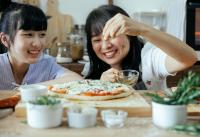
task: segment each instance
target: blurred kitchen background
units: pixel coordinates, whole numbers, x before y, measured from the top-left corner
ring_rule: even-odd
[[[49,18],[48,23],[48,44],[47,48],[45,52],[59,58],[57,61],[61,63],[75,61],[79,61],[83,63],[88,60],[86,47],[86,43],[84,30],[84,26],[86,18],[89,12],[93,9],[101,5],[106,4],[114,4],[119,6],[126,10],[132,18],[150,25],[156,28],[169,33],[175,36],[191,45],[196,51],[200,50],[200,36],[199,21],[195,20],[200,17],[200,13],[198,9],[200,6],[200,0],[139,0],[141,1],[135,0],[13,0],[17,2],[28,3],[39,7],[46,13]],[[189,16],[193,16],[193,19],[189,18],[188,20],[186,14],[192,11]],[[188,39],[186,34],[188,34],[190,38]],[[189,32],[187,28],[190,28]],[[187,19],[189,22],[187,24]]]
[[[83,63],[88,60],[86,46],[86,42],[84,30],[84,26],[86,18],[89,12],[93,9],[103,4],[113,4],[117,5],[121,7],[127,11],[131,17],[137,20],[148,24],[154,26],[154,27],[163,31],[166,31],[178,37],[183,40],[185,40],[185,10],[186,0],[131,0],[13,0],[17,2],[28,3],[39,7],[49,16],[47,37],[48,39],[47,48],[45,51],[46,53],[56,57],[58,62],[63,63],[69,62],[76,61]]]
[[[156,28],[171,34],[186,42],[199,53],[200,49],[200,0],[13,0],[18,2],[27,3],[40,7],[46,14],[49,18],[48,23],[47,41],[48,39],[47,47],[45,51],[46,53],[56,57],[58,63],[72,63],[75,62],[81,64],[85,64],[88,60],[87,52],[86,47],[86,41],[84,29],[86,17],[91,10],[101,5],[106,4],[112,4],[117,5],[121,7],[127,11],[131,17],[137,20],[150,25]],[[74,68],[78,68],[82,71],[82,66],[71,67]],[[70,64],[66,67],[70,68]]]

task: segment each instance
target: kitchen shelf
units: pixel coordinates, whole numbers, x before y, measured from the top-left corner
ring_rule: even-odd
[[[60,65],[68,69],[77,73],[81,75],[81,73],[84,67],[84,64],[79,63],[75,62],[71,62],[73,63],[59,63]]]

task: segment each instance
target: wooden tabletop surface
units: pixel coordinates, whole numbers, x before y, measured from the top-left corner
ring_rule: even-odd
[[[73,128],[69,128],[66,123],[66,119],[63,119],[63,122],[61,126],[57,128],[45,129],[37,129],[29,127],[25,122],[25,118],[16,118],[14,114],[13,114],[5,118],[1,119],[0,120],[0,137],[130,137],[128,136],[137,137],[190,137],[191,135],[174,131],[172,130],[165,130],[157,127],[152,124],[152,122],[151,118],[137,117],[132,117],[127,119],[125,127],[121,128],[106,128],[103,124],[101,120],[99,119],[96,126],[91,128],[77,129]]]
[[[63,117],[63,122],[61,126],[56,128],[46,129],[37,129],[29,127],[26,123],[26,118],[22,118],[16,117],[14,113],[12,113],[12,114],[4,118],[0,119],[0,137],[53,137],[126,137],[130,136],[137,137],[188,137],[192,136],[184,133],[176,132],[171,130],[167,130],[159,128],[153,125],[151,117],[128,117],[127,121],[126,122],[125,127],[121,128],[106,128],[100,118],[98,118],[96,126],[91,128],[78,129],[70,128],[67,126],[67,122],[66,117]],[[195,116],[195,120],[196,122],[200,122],[200,114],[199,116]],[[191,121],[191,119],[188,120]]]

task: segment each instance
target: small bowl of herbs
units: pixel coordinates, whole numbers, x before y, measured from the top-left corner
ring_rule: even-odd
[[[36,128],[51,128],[56,127],[60,125],[62,121],[63,108],[60,100],[57,99],[53,97],[45,96],[40,96],[35,99],[35,100],[27,102],[27,121],[29,126]]]
[[[188,75],[181,80],[179,82],[176,90],[170,95],[164,95],[162,96],[156,93],[146,93],[146,95],[151,97],[152,101],[152,117],[153,123],[157,126],[164,128],[170,128],[176,125],[181,124],[185,124],[187,121],[187,105],[191,103],[197,103],[197,100],[200,96],[200,75],[196,73],[192,72],[189,72]]]

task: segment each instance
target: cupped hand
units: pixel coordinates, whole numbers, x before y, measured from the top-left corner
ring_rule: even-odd
[[[119,70],[112,68],[108,70],[104,72],[103,72],[100,79],[104,81],[117,82],[119,77]]]

